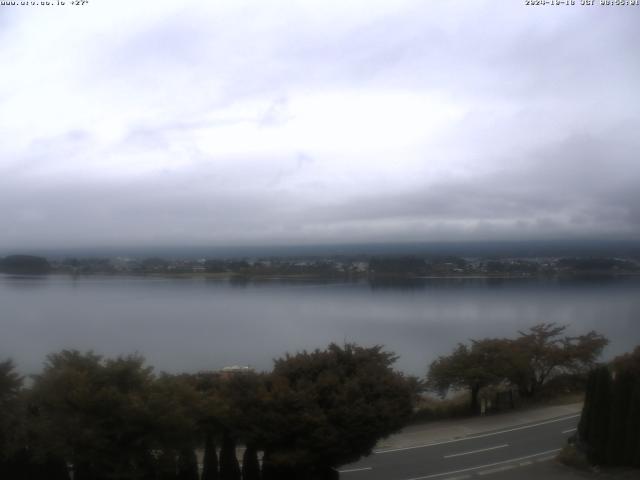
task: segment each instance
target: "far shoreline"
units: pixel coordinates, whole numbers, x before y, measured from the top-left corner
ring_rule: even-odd
[[[542,279],[550,280],[557,279],[615,278],[634,277],[640,277],[640,272],[570,272],[547,274],[478,274],[424,275],[372,275],[368,274],[334,275],[299,274],[280,274],[276,275],[244,274],[229,272],[218,273],[210,272],[181,272],[177,273],[163,272],[128,272],[124,271],[112,272],[78,272],[52,271],[45,273],[23,273],[0,272],[0,275],[16,277],[29,277],[66,276],[74,278],[81,277],[96,277],[100,276],[113,277],[184,279],[255,280],[273,281],[284,280],[348,281],[353,283],[361,281],[402,281],[448,279],[459,280],[466,280],[500,279],[507,280]]]

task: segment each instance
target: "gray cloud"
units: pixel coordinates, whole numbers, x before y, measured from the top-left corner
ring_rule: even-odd
[[[108,244],[217,244],[585,237],[640,238],[640,165],[637,161],[640,59],[629,46],[640,42],[634,8],[577,8],[531,10],[511,2],[443,3],[406,2],[353,5],[234,2],[202,3],[141,2],[130,11],[97,6],[51,24],[41,13],[0,16],[17,40],[0,57],[11,69],[0,83],[0,214],[4,232],[0,248]],[[76,42],[72,56],[41,42]],[[150,15],[135,17],[147,8]]]

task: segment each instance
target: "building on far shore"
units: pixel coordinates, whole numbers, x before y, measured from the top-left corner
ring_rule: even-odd
[[[234,375],[242,375],[252,373],[254,372],[254,368],[249,366],[244,366],[235,365],[231,366],[226,366],[219,370],[222,378],[228,378]]]

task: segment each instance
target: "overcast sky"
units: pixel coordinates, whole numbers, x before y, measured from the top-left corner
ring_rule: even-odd
[[[640,7],[527,7],[522,0],[403,1],[92,0],[83,7],[0,6],[0,248],[147,245],[222,245],[572,238],[640,239]]]

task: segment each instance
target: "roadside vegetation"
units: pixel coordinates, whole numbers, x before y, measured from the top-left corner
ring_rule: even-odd
[[[348,344],[276,358],[271,372],[217,371],[178,374],[156,373],[138,354],[108,359],[92,353],[67,350],[49,355],[41,372],[26,381],[9,360],[0,363],[0,478],[23,480],[257,480],[337,479],[336,468],[370,453],[378,441],[413,421],[425,421],[469,415],[498,408],[507,410],[525,402],[544,402],[559,394],[579,395],[588,389],[576,444],[578,448],[564,454],[572,462],[635,465],[640,457],[640,346],[634,353],[619,358],[606,367],[596,363],[608,339],[593,331],[577,336],[566,336],[566,327],[544,322],[519,333],[515,338],[485,338],[456,346],[452,352],[433,361],[424,382],[392,370],[396,357],[379,346],[368,348]],[[446,398],[425,395],[425,389]]]
[[[63,351],[49,356],[41,373],[35,376],[28,388],[9,360],[0,364],[0,478],[16,480],[69,480],[72,472],[74,480],[138,479],[143,480],[252,480],[323,479],[338,478],[334,467],[354,461],[370,452],[378,440],[400,429],[410,419],[416,384],[391,368],[397,357],[379,347],[366,348],[351,344],[340,346],[333,344],[324,350],[287,355],[275,361],[273,371],[266,373],[233,373],[205,372],[177,375],[155,374],[140,356],[104,358],[91,352]],[[203,451],[201,476],[195,451]],[[243,461],[239,462],[236,453],[239,446],[245,447]]]
[[[584,391],[588,372],[593,368],[608,340],[594,330],[580,336],[569,336],[565,334],[567,327],[550,323],[541,323],[519,333],[516,338],[486,338],[458,344],[449,355],[441,356],[430,364],[426,380],[426,389],[443,397],[444,411],[456,416],[462,413],[460,401],[452,402],[450,392],[462,392],[466,397],[466,413],[477,414],[490,409],[510,409],[517,404],[541,401],[563,394],[579,394]],[[418,412],[415,416],[428,418],[427,414]],[[435,410],[433,404],[427,408]]]
[[[574,439],[573,456],[583,463],[609,467],[633,467],[640,468],[640,345],[633,352],[618,357],[609,364],[600,366],[591,372],[588,379],[585,401],[577,433]]]

